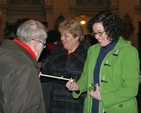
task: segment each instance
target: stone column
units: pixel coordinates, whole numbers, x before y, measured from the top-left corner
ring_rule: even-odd
[[[45,7],[44,5],[46,12],[46,20],[48,23],[48,27],[49,31],[51,29],[53,29],[55,22],[55,21],[59,16],[61,14],[66,18],[75,18],[75,4],[76,0],[45,0]]]
[[[118,4],[118,0],[110,0],[111,7],[112,6],[117,6]]]
[[[75,6],[75,4],[76,0],[69,0],[70,7],[71,6]]]
[[[140,0],[135,0],[135,5],[140,5]]]
[[[135,9],[134,11],[135,3],[136,2],[138,1],[132,0],[119,0],[119,17],[122,18],[126,15],[127,12],[128,14],[132,20],[132,21],[134,28],[137,28],[133,31],[135,32],[130,36],[128,40],[129,40],[133,43],[131,44],[137,48],[138,48],[137,31],[138,26],[136,26],[138,22],[137,20],[136,22]]]
[[[3,39],[3,30],[5,27],[5,23],[7,20],[7,5],[6,4],[0,4],[0,9],[1,13],[0,18],[0,43]],[[0,2],[1,3],[3,2],[4,3],[6,2],[4,0]]]
[[[138,48],[140,56],[141,58],[141,39],[140,41],[141,35],[141,30],[140,32],[141,29],[139,27],[139,23],[141,26],[140,22],[141,24],[141,7],[140,0],[135,0],[135,4],[134,8],[135,6],[134,10],[135,8],[134,17],[134,25],[136,29],[135,30],[136,35],[135,33],[135,39],[137,43],[137,46],[136,47]],[[137,38],[136,39],[136,37],[137,37]]]
[[[77,0],[69,0],[69,16],[74,19],[75,19],[76,13],[75,15],[76,11],[76,3],[75,5],[76,1]]]
[[[6,4],[6,0],[0,0],[0,4]]]
[[[116,14],[119,15],[119,1],[117,0],[110,0],[110,4],[109,9],[110,7],[111,12]]]
[[[47,5],[51,5],[53,3],[51,1],[53,0],[44,0],[46,6]]]

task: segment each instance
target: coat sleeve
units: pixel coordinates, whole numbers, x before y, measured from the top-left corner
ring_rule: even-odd
[[[79,98],[80,95],[88,90],[88,76],[89,72],[88,74],[88,69],[90,65],[89,64],[90,60],[89,62],[90,58],[89,60],[89,55],[90,51],[88,49],[88,52],[86,60],[84,66],[84,68],[79,80],[77,82],[78,85],[80,90],[79,93],[75,93],[77,92],[73,91],[73,97],[75,98]]]
[[[11,88],[4,91],[7,92],[9,92],[6,98],[7,101],[5,101],[5,106],[9,106],[8,107],[6,111],[9,111],[5,113],[45,113],[45,109],[44,104],[42,93],[41,85],[38,76],[38,70],[35,69],[37,68],[32,65],[24,65],[24,67],[22,66],[21,68],[21,66],[13,71],[10,76],[12,76],[14,77],[11,77],[9,87]],[[4,84],[5,88],[6,88],[7,83]]]
[[[52,59],[51,56],[48,56],[43,63],[42,66],[41,70],[42,74],[52,74],[52,67],[51,69],[52,63],[51,64]],[[40,78],[41,82],[48,82],[52,80],[52,79],[47,77],[41,76]]]
[[[43,63],[41,68],[41,72],[44,74],[50,74],[51,72],[51,63],[52,59],[51,56],[48,56]]]

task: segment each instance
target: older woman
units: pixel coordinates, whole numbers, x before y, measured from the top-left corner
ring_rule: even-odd
[[[79,93],[77,93],[73,92],[73,96],[74,98],[78,98],[82,93],[88,91],[88,92],[87,96],[85,100],[84,109],[83,113],[138,113],[136,98],[137,92],[138,92],[139,74],[139,59],[137,50],[133,47],[129,41],[125,41],[121,35],[121,34],[123,30],[123,26],[122,22],[120,18],[114,14],[110,12],[100,12],[89,21],[88,26],[89,30],[92,32],[93,36],[97,39],[99,43],[90,47],[87,58],[85,64],[83,72],[80,78],[77,83],[75,82],[68,82],[66,85],[69,90],[79,90]]]
[[[89,46],[84,40],[83,42],[84,38],[83,30],[82,28],[78,22],[72,19],[65,19],[59,26],[59,30],[61,34],[61,39],[62,45],[58,45],[53,51],[50,57],[46,59],[45,67],[42,72],[46,74],[51,74],[55,76],[62,76],[66,78],[72,78],[76,81],[79,79],[82,72],[85,61],[87,55],[87,51]],[[71,91],[68,91],[65,85],[67,81],[53,79],[53,84],[51,102],[50,107],[51,113],[81,113],[83,112],[83,108],[84,100],[86,93],[81,95],[81,97],[77,99],[74,99],[71,94]],[[49,100],[44,100],[47,101]]]

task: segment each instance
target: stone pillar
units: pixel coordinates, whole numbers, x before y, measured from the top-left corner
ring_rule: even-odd
[[[117,0],[110,0],[110,6],[109,7],[111,12],[117,15],[119,15],[119,1]]]
[[[118,4],[118,0],[110,0],[111,7],[112,6],[117,6]]]
[[[69,0],[54,0],[53,9],[53,11],[55,19],[57,19],[60,14],[61,13],[65,18],[69,17]]]
[[[0,4],[6,4],[6,0],[0,0]]]
[[[71,18],[75,19],[76,13],[75,15],[76,11],[76,3],[75,5],[76,1],[77,0],[69,0],[69,14],[70,18]]]
[[[70,7],[71,6],[75,6],[75,4],[76,0],[69,0]]]
[[[51,3],[52,0],[44,0],[46,6],[47,5],[52,5],[52,1]]]
[[[141,58],[141,39],[140,41],[141,35],[141,26],[140,28],[141,24],[141,9],[140,0],[135,0],[135,6],[134,19],[134,25],[136,29],[135,30],[135,34],[136,32],[135,37],[136,35],[135,39],[137,43],[137,47],[139,51],[139,55]],[[136,39],[136,37],[137,37],[137,38]]]
[[[0,16],[0,43],[3,39],[3,30],[5,27],[5,23],[7,20],[7,5],[5,4],[0,4],[1,15]],[[4,3],[4,0],[3,1]]]
[[[44,7],[46,11],[46,20],[48,23],[48,28],[49,30],[53,29],[55,22],[55,21],[59,16],[61,14],[66,18],[75,18],[75,7],[76,9],[75,4],[76,0],[45,0],[45,5]]]
[[[139,5],[140,4],[140,0],[135,0],[135,5]]]
[[[137,34],[138,30],[137,32],[138,26],[137,25],[138,21],[135,19],[137,19],[135,15],[135,9],[134,8],[136,3],[140,1],[136,0],[137,1],[134,0],[119,0],[119,17],[122,18],[126,15],[127,12],[128,14],[132,20],[132,21],[134,28],[137,28],[133,31],[135,32],[130,36],[128,40],[130,40],[131,41],[133,46],[135,46],[138,50],[138,43]],[[127,4],[128,2],[128,6]]]
[[[128,14],[132,19],[133,21],[134,17],[134,0],[119,0],[119,15],[122,19],[126,14],[127,12]],[[128,2],[128,6],[127,4]],[[126,8],[125,9],[125,7],[126,7]]]
[[[53,28],[53,26],[52,26],[54,23],[53,13],[53,9],[52,6],[47,6],[47,5],[43,8],[45,8],[45,14],[46,22],[48,22],[48,27],[47,25],[48,30],[52,30]]]

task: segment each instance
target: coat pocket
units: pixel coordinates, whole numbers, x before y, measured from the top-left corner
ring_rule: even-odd
[[[131,100],[129,101],[122,102],[112,106],[105,109],[106,111],[106,113],[137,113],[137,109],[135,108],[137,108],[133,101],[131,103]]]

